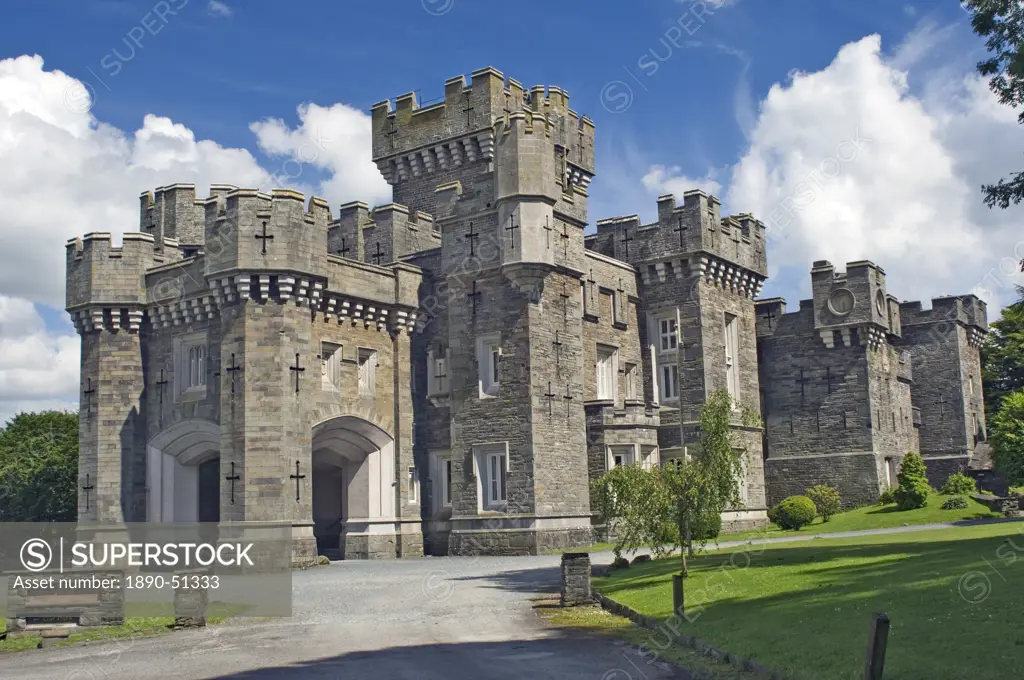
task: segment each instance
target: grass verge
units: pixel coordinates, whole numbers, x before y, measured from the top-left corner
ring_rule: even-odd
[[[174,617],[157,616],[159,617],[127,617],[124,624],[120,626],[101,626],[77,629],[67,640],[54,645],[54,647],[65,646],[86,641],[96,641],[155,636],[173,631]],[[41,641],[40,634],[29,634],[0,641],[0,653],[15,652],[36,649]],[[208,618],[207,625],[214,625],[223,622],[228,617],[218,616]],[[0,619],[0,634],[6,630],[6,619]]]
[[[687,647],[677,646],[664,647],[657,633],[634,624],[627,619],[610,614],[597,606],[585,606],[560,609],[555,601],[540,601],[535,609],[540,617],[553,626],[617,638],[645,650],[643,661],[634,657],[632,661],[642,667],[645,662],[656,660],[665,661],[684,668],[696,677],[711,680],[759,680],[764,676],[743,671],[715,662]],[[631,667],[629,661],[623,660],[624,667]],[[652,650],[658,650],[655,656]]]
[[[886,664],[886,677],[906,679],[937,678],[989,680],[1021,676],[1024,667],[1024,527],[1019,523],[837,539],[819,539],[812,542],[751,546],[711,552],[693,559],[686,584],[688,621],[682,631],[798,679],[861,679],[871,613],[885,611],[892,621]],[[672,614],[671,576],[680,566],[676,557],[630,567],[594,581],[598,591],[650,617],[667,618]]]

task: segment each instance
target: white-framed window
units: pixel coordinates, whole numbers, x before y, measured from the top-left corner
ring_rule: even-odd
[[[624,363],[625,387],[625,400],[640,400],[639,374],[637,365],[632,363]]]
[[[635,445],[608,445],[607,464],[607,469],[631,465],[635,462]]]
[[[478,373],[480,396],[493,396],[497,395],[500,383],[500,367],[501,347],[499,335],[490,335],[479,338],[477,344]]]
[[[200,333],[181,337],[176,340],[174,383],[174,390],[178,398],[187,394],[201,393],[205,392],[206,384],[207,360],[207,339],[205,333]]]
[[[677,335],[678,335],[677,322],[675,317],[669,318],[662,318],[658,320],[659,342],[659,353],[675,352],[678,340]]]
[[[738,361],[738,323],[736,315],[725,314],[725,328],[724,337],[726,377],[726,386],[734,405],[739,404],[740,394],[740,387]]]
[[[886,483],[886,488],[892,488],[893,480],[896,477],[895,460],[890,457],[884,459]]]
[[[671,314],[655,318],[653,322],[654,327],[656,362],[656,377],[659,401],[664,402],[679,400],[679,372],[678,367],[679,331],[675,310]]]
[[[408,499],[410,504],[414,504],[419,502],[419,487],[420,483],[418,477],[417,470],[415,466],[408,467]]]
[[[376,392],[376,371],[378,363],[377,351],[372,349],[364,348],[358,348],[358,357],[359,393],[363,396],[373,396]]]
[[[660,464],[660,458],[657,446],[646,445],[642,445],[639,447],[640,451],[640,463],[643,468],[648,470]]]
[[[479,496],[482,509],[489,510],[503,510],[507,505],[508,454],[506,444],[481,446],[477,448],[476,459]]]
[[[678,368],[674,363],[661,365],[659,371],[659,386],[661,401],[667,401],[679,399]]]
[[[441,395],[447,395],[449,391],[448,368],[448,354],[446,349],[439,347],[428,349],[427,377],[428,389],[428,396]]]
[[[598,344],[596,352],[596,372],[597,398],[605,400],[617,400],[617,368],[618,350],[614,347]]]
[[[324,389],[336,390],[340,389],[341,383],[341,360],[343,353],[343,349],[341,345],[334,343],[323,341],[321,345],[322,385]]]
[[[450,507],[452,503],[453,460],[449,458],[445,458],[440,460],[441,474],[441,505],[444,507]]]

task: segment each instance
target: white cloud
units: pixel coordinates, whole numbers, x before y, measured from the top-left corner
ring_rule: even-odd
[[[642,178],[642,182],[650,193],[659,195],[674,194],[679,200],[687,190],[699,189],[709,194],[719,195],[722,185],[714,178],[717,173],[713,169],[708,172],[707,176],[700,178],[693,178],[680,174],[682,169],[678,166],[668,167],[661,165],[653,165]]]
[[[78,380],[77,337],[48,334],[38,316],[25,316],[35,303],[60,308],[64,306],[65,240],[93,231],[110,231],[117,242],[124,231],[138,231],[138,193],[171,183],[191,182],[203,196],[212,182],[266,189],[285,185],[309,193],[311,188],[332,202],[388,200],[388,188],[370,160],[369,116],[344,105],[299,108],[301,123],[294,131],[280,121],[263,121],[252,126],[262,150],[282,155],[282,162],[264,169],[249,151],[198,139],[186,126],[155,114],[145,116],[139,129],[128,133],[93,118],[84,84],[59,71],[47,70],[38,55],[0,60],[0,187],[0,215],[0,300],[6,300],[0,320],[0,409],[45,407],[62,398],[76,399],[77,389],[66,389]],[[34,346],[49,365],[22,361],[25,346]],[[314,158],[306,152],[305,141],[319,139],[323,146]],[[318,167],[317,179],[303,176],[302,167]],[[65,355],[73,344],[74,359],[68,362]],[[17,330],[28,322],[32,332]],[[4,320],[18,313],[19,322]]]
[[[735,167],[726,202],[731,210],[753,211],[769,223],[769,261],[773,275],[787,268],[806,272],[814,259],[827,259],[840,266],[849,261],[870,258],[886,270],[889,289],[903,299],[925,299],[941,294],[975,292],[990,302],[992,314],[1013,299],[1013,284],[1019,278],[1010,263],[1019,238],[1014,234],[1020,211],[991,211],[984,207],[978,187],[1021,163],[1024,145],[1010,111],[998,105],[984,84],[973,76],[929,81],[921,98],[911,95],[907,75],[896,64],[913,64],[934,47],[934,40],[916,32],[892,60],[883,55],[878,35],[843,46],[830,66],[816,73],[794,73],[785,85],[776,84],[765,98],[748,152]]]
[[[24,409],[40,410],[73,408],[78,399],[79,353],[79,337],[73,334],[50,335],[46,330],[44,322],[31,303],[26,300],[0,295],[0,428],[17,412]]]
[[[328,107],[305,103],[297,108],[300,125],[293,129],[280,119],[267,119],[251,124],[250,128],[257,137],[261,150],[270,155],[286,157],[296,162],[282,164],[283,172],[290,174],[290,169],[298,163],[309,165],[329,172],[331,176],[321,184],[321,194],[334,205],[358,198],[371,204],[390,200],[391,190],[371,160],[371,120],[365,113],[345,104],[338,103]]]
[[[230,17],[233,13],[232,8],[224,2],[217,0],[209,0],[208,7],[208,11],[212,16],[223,17]]]

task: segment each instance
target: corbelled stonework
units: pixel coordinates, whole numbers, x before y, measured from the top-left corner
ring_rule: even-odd
[[[373,160],[393,189],[395,203],[371,209],[357,200],[332,211],[325,201],[288,190],[259,191],[214,184],[207,199],[197,199],[193,185],[165,186],[141,196],[140,229],[114,248],[109,234],[90,234],[67,245],[67,308],[83,338],[79,516],[83,522],[161,521],[288,522],[294,527],[296,562],[309,562],[316,553],[370,559],[422,554],[524,554],[589,544],[594,539],[588,481],[615,464],[655,465],[689,453],[698,436],[700,406],[711,391],[728,388],[739,406],[764,414],[769,431],[736,422],[736,439],[744,460],[743,505],[725,513],[731,528],[764,525],[766,501],[824,480],[839,484],[846,498],[874,498],[883,484],[884,458],[918,446],[950,466],[966,465],[974,452],[961,431],[981,408],[980,378],[965,387],[977,364],[977,340],[985,330],[983,302],[963,298],[952,326],[908,306],[901,337],[897,306],[873,264],[855,263],[843,283],[824,262],[814,265],[815,302],[784,316],[784,301],[754,301],[767,277],[765,226],[749,215],[721,217],[718,199],[698,191],[658,198],[658,221],[644,225],[634,216],[603,220],[586,236],[588,187],[594,175],[594,124],[568,107],[568,94],[556,87],[527,89],[490,68],[447,81],[444,100],[422,108],[412,93],[372,107]],[[824,367],[838,372],[837,396],[824,407],[805,391]],[[935,395],[962,401],[925,436]],[[920,360],[937,365],[919,399],[909,366]],[[845,413],[845,439],[819,435],[816,409],[833,429]],[[898,410],[915,427],[884,434],[886,419]]]

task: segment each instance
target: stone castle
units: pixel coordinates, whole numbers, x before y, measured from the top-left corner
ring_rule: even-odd
[[[820,481],[836,485],[847,503],[871,502],[892,481],[904,453],[920,449],[937,478],[970,465],[984,429],[978,345],[986,330],[986,305],[973,296],[900,304],[886,290],[883,270],[869,262],[849,263],[844,274],[822,261],[812,267],[813,297],[788,314],[782,299],[756,300],[767,276],[765,226],[748,214],[721,217],[718,199],[699,191],[657,199],[657,222],[644,224],[635,216],[599,220],[588,235],[587,189],[594,175],[594,123],[568,107],[568,94],[555,86],[530,89],[490,68],[446,81],[444,101],[420,107],[412,93],[373,105],[373,160],[393,189],[393,203],[371,209],[357,201],[338,208],[289,190],[259,191],[214,184],[207,199],[197,199],[194,185],[171,185],[141,195],[139,233],[126,233],[119,248],[106,233],[91,233],[67,244],[67,308],[82,338],[79,520],[84,523],[156,522],[291,523],[297,562],[322,554],[353,559],[438,554],[522,554],[590,544],[594,538],[588,482],[616,464],[656,465],[687,455],[698,434],[699,410],[710,390],[727,389],[737,404],[762,414],[763,428],[735,424],[735,440],[744,462],[741,506],[724,513],[727,527],[764,525],[766,506]]]

